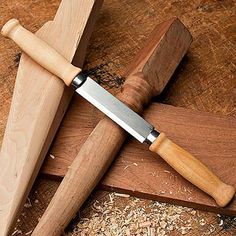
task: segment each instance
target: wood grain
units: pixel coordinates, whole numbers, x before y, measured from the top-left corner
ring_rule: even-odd
[[[177,172],[184,178],[212,197],[214,198],[219,207],[224,207],[231,201],[235,194],[235,188],[221,181],[218,176],[214,173],[205,165],[190,153],[175,143],[171,140],[162,132],[152,144],[149,148],[149,150],[157,154],[164,160]],[[204,138],[201,140],[204,142]]]
[[[102,177],[119,151],[126,137],[126,133],[116,124],[107,118],[103,118],[97,125],[81,148],[71,165],[56,193],[34,231],[32,235],[60,235]],[[191,36],[189,32],[181,22],[176,17],[170,20],[161,24],[155,28],[143,50],[138,55],[130,67],[128,76],[124,84],[121,89],[121,93],[117,95],[120,100],[124,102],[135,111],[140,113],[155,95],[159,94],[163,89],[186,52],[191,42]],[[167,62],[169,66],[166,66]]]
[[[0,176],[1,188],[0,200],[1,210],[0,221],[1,235],[8,235],[13,229],[14,222],[16,221],[20,210],[26,198],[46,154],[71,97],[71,91],[66,89],[63,83],[54,76],[38,65],[24,54],[21,59],[17,76],[11,108],[1,150],[0,166],[6,166]],[[96,16],[101,5],[101,1],[71,1],[63,0],[53,21],[48,22],[35,34],[45,40],[49,44],[54,46],[67,60],[72,61],[77,49],[83,48],[79,55],[81,66],[85,56],[84,48],[88,45],[88,38],[91,34],[92,27],[95,21]],[[83,9],[81,15],[76,12]]]
[[[236,116],[235,69],[236,56],[235,51],[235,5],[231,0],[221,1],[210,0],[206,1],[158,1],[154,0],[144,1],[106,0],[102,8],[97,25],[94,30],[87,53],[85,67],[100,84],[112,92],[118,90],[123,80],[123,74],[126,67],[132,61],[134,56],[140,49],[154,27],[158,24],[174,16],[178,16],[190,30],[193,35],[194,40],[188,53],[162,95],[154,100],[178,106],[187,107],[193,109],[232,116]],[[1,15],[0,22],[1,26],[11,17],[18,17],[23,24],[28,26],[30,30],[35,31],[43,25],[45,21],[52,19],[61,0],[43,0],[39,1],[29,0],[9,0],[0,2],[0,9]],[[11,42],[1,38],[0,43],[0,50],[1,54],[0,61],[0,91],[0,144],[2,139],[10,106],[19,57],[19,49]],[[58,185],[58,181],[51,181],[44,178],[39,178],[30,196],[33,206],[29,208],[24,208],[17,228],[25,234],[33,229],[46,208]],[[76,145],[76,140],[82,140],[75,132],[73,138],[68,131],[64,134],[65,127],[73,131],[72,127],[77,125],[79,114],[83,109],[75,109],[78,97],[74,97],[63,122],[63,126],[58,135],[53,145],[69,146],[70,150],[65,151],[51,152],[58,160],[65,154],[70,160],[75,156],[79,149]],[[196,216],[210,220],[208,225],[201,226],[190,216],[190,220],[193,226],[191,234],[203,234],[212,225],[217,228],[211,235],[235,235],[235,224],[226,217],[223,226],[219,226],[219,220],[216,214],[197,211]],[[96,125],[95,109],[91,107],[92,111],[91,116],[92,120],[83,128],[83,132],[90,132],[90,125]],[[89,208],[85,208],[87,218],[93,213]],[[99,199],[93,193],[91,197],[94,201]],[[75,225],[80,221],[79,217],[74,220]],[[71,235],[72,228],[70,224],[68,230]],[[133,204],[131,197],[127,204]],[[35,199],[39,200],[39,204],[33,203]],[[75,231],[72,235],[77,236]],[[148,201],[143,199],[142,203]]]
[[[19,46],[21,50],[42,67],[63,81],[69,87],[71,83],[75,76],[81,72],[81,69],[69,63],[67,59],[45,41],[38,37],[34,34],[25,28],[20,24],[19,20],[15,19],[11,19],[2,27],[1,34],[5,37],[11,39]]]
[[[103,189],[124,192],[143,197],[181,205],[194,207],[205,210],[232,215],[236,213],[236,200],[234,199],[230,205],[225,208],[219,208],[211,198],[184,179],[161,159],[157,159],[155,154],[149,151],[147,146],[140,144],[131,138],[124,147],[108,172],[102,181],[100,185]],[[172,140],[180,145],[199,159],[225,182],[235,187],[236,185],[236,180],[232,174],[236,171],[236,148],[235,144],[236,140],[236,119],[228,117],[202,112],[193,111],[188,109],[178,108],[172,106],[152,103],[144,112],[144,117],[161,131],[166,133]],[[66,122],[67,126],[62,126],[63,133],[60,133],[53,148],[50,152],[55,158],[54,160],[49,156],[43,166],[42,173],[53,176],[61,177],[65,175],[70,165],[75,154],[70,145],[75,139],[77,144],[76,148],[80,149],[88,135],[96,123],[97,115],[92,109],[91,112],[80,113],[80,120],[71,114],[71,119]],[[78,126],[77,132],[70,128],[72,124]],[[85,102],[83,104],[84,110],[86,106],[91,106]],[[76,109],[77,103],[73,103],[73,108]],[[83,136],[77,134],[83,132]],[[80,126],[82,131],[78,132]]]

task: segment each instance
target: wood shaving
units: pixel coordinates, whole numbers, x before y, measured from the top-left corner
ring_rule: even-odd
[[[223,220],[221,219],[219,223],[219,226],[222,226],[223,224]]]
[[[20,230],[15,230],[12,234],[12,236],[18,235],[22,235],[22,231]]]
[[[50,153],[50,157],[53,159],[55,159],[55,156],[51,154]]]
[[[236,227],[236,216],[228,216],[220,215],[219,213],[218,218],[218,225],[224,230],[228,230],[232,228]]]
[[[32,204],[30,199],[28,198],[27,197],[27,201],[24,205],[24,207],[28,208],[32,207]]]
[[[151,222],[149,220],[148,222],[144,222],[139,224],[139,228],[140,226],[142,228],[151,226]]]
[[[125,170],[130,166],[128,165],[124,167],[124,171]]]
[[[26,233],[25,234],[25,235],[29,235],[34,231],[32,230]]]
[[[96,200],[92,206],[92,211],[90,212],[91,216],[85,218],[81,217],[79,222],[70,235],[84,235],[95,236],[95,235],[104,236],[143,235],[150,236],[158,235],[163,236],[175,231],[183,235],[189,233],[191,230],[191,225],[190,221],[186,223],[181,218],[181,213],[189,212],[189,215],[193,209],[179,206],[175,206],[155,201],[149,201],[149,205],[143,205],[141,199],[131,197],[127,198],[127,195],[116,193],[112,193],[107,196],[107,201],[100,202]],[[120,197],[125,197],[122,201],[123,206],[118,206],[116,205]],[[124,202],[130,203],[128,205]]]
[[[114,196],[122,197],[126,197],[126,198],[131,196],[129,194],[115,193],[114,192]]]
[[[205,219],[201,219],[199,222],[201,226],[204,226],[206,223]]]

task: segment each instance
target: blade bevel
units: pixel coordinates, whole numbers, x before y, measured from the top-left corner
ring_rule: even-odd
[[[132,110],[103,88],[89,77],[87,77],[85,82],[78,88],[75,91],[83,97],[101,111],[120,126],[124,129],[139,141],[143,143],[154,128],[154,127],[137,114]]]

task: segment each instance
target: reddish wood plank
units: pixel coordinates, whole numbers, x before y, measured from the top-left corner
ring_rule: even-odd
[[[236,200],[234,199],[230,205],[224,209],[217,207],[213,200],[204,193],[186,181],[166,164],[163,160],[148,150],[148,146],[141,144],[130,138],[126,144],[108,173],[101,182],[100,187],[104,189],[110,189],[152,199],[173,203],[226,214],[236,214]],[[174,141],[197,157],[227,183],[236,186],[236,180],[232,174],[236,172],[236,119],[234,118],[223,116],[160,104],[153,103],[144,113],[144,117],[160,130],[164,132]],[[73,101],[72,107],[66,119],[63,123],[52,150],[50,154],[56,157],[53,159],[49,156],[42,169],[42,173],[49,175],[61,177],[65,175],[68,167],[82,145],[84,141],[90,133],[101,115],[85,101],[77,102],[82,98],[78,98]],[[80,104],[80,109],[77,109],[77,104]],[[72,112],[78,110],[78,112]]]

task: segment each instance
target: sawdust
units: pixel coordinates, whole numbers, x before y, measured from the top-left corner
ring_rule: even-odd
[[[236,217],[229,217],[220,215],[216,215],[210,219],[209,216],[210,213],[198,211],[191,208],[184,207],[167,204],[154,201],[130,197],[126,194],[112,193],[93,202],[83,210],[80,212],[79,216],[72,226],[73,230],[64,235],[76,236],[80,235],[85,236],[130,236],[154,236],[177,235],[209,235],[213,236],[224,235],[234,235],[234,229],[236,222]]]
[[[142,205],[145,201],[141,199],[130,197],[132,201],[130,205],[123,204],[121,207],[116,204],[118,197],[116,193],[111,193],[106,201],[100,202],[96,200],[92,206],[91,215],[85,217],[81,216],[79,222],[75,227],[73,231],[70,235],[99,235],[103,236],[136,235],[158,235],[163,236],[175,231],[183,235],[191,231],[191,223],[190,219],[182,219],[182,213],[194,214],[194,209],[179,206],[175,206],[150,200],[148,205],[144,204]]]
[[[198,211],[191,208],[176,206],[162,203],[145,199],[134,198],[127,194],[119,193],[104,194],[104,193],[94,198],[90,199],[79,213],[72,223],[72,231],[65,233],[66,236],[75,236],[82,235],[101,236],[130,235],[134,236],[185,235],[209,235],[214,236],[219,235],[230,236],[235,235],[236,221],[236,217],[228,217],[219,214],[209,218],[212,214],[210,213]],[[21,214],[21,220],[19,219],[12,235],[14,236],[31,235],[32,231],[35,226],[28,227],[26,230],[22,230],[19,226],[26,223],[26,216],[27,212],[31,212],[39,203],[37,198],[32,198],[31,201],[28,197],[27,206]]]

